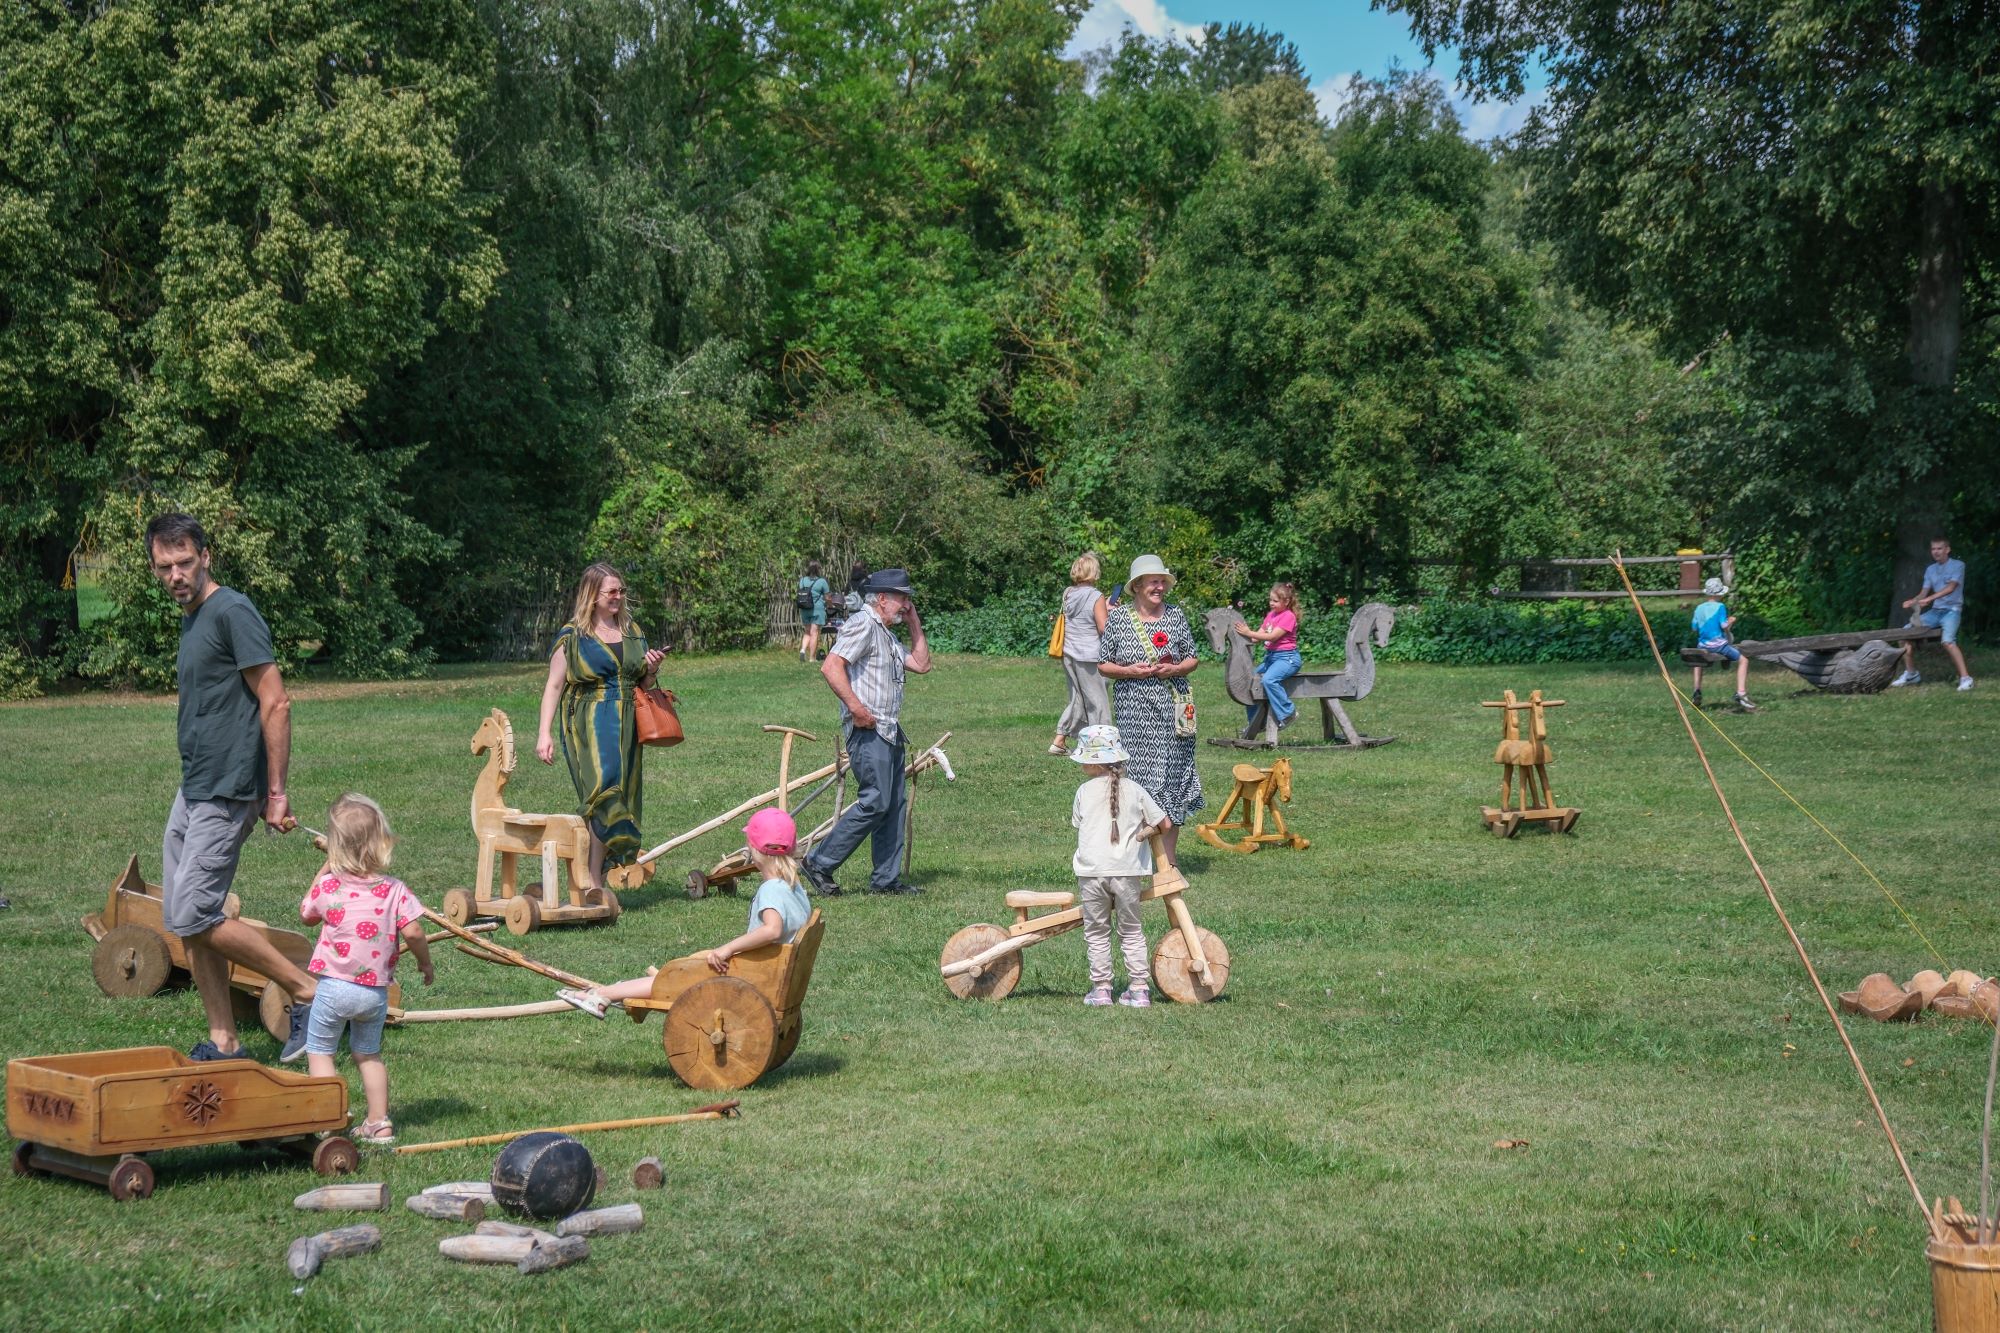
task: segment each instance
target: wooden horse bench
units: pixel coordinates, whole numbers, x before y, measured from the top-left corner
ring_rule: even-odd
[[[822,915],[816,908],[791,942],[761,946],[732,957],[728,974],[718,974],[708,965],[706,952],[673,960],[656,972],[650,996],[622,1002],[635,1022],[641,1022],[655,1009],[665,1014],[664,1048],[673,1071],[689,1086],[701,1089],[742,1089],[785,1063],[796,1049],[802,1029],[802,1007],[823,932]]]
[[[1236,787],[1213,822],[1196,824],[1196,832],[1205,841],[1218,849],[1254,854],[1264,844],[1283,844],[1300,851],[1310,846],[1309,840],[1288,830],[1278,804],[1291,801],[1292,761],[1279,758],[1268,769],[1245,763],[1234,765],[1232,772]],[[1222,831],[1247,830],[1246,836],[1236,842],[1224,842]],[[1266,812],[1275,826],[1275,832],[1265,832]],[[1240,805],[1242,809],[1234,821],[1229,817]]]

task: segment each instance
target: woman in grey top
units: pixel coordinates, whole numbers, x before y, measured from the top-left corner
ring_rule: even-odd
[[[1051,755],[1066,755],[1065,738],[1080,734],[1085,726],[1109,723],[1110,711],[1106,683],[1098,669],[1100,636],[1106,623],[1107,603],[1095,585],[1101,573],[1099,558],[1087,550],[1070,567],[1071,586],[1064,593],[1061,612],[1065,624],[1062,660],[1068,687],[1068,701],[1048,750]]]

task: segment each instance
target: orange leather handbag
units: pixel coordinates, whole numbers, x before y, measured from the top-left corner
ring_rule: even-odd
[[[676,710],[676,700],[672,692],[658,687],[648,687],[635,690],[635,727],[641,745],[669,747],[684,741],[684,732]]]

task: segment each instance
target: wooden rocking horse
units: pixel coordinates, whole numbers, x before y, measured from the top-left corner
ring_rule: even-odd
[[[1562,700],[1545,700],[1538,688],[1522,703],[1511,689],[1503,692],[1503,701],[1482,702],[1481,707],[1503,709],[1502,738],[1494,754],[1494,762],[1503,767],[1500,807],[1482,807],[1483,822],[1495,835],[1512,838],[1524,822],[1544,822],[1555,832],[1570,832],[1580,815],[1580,808],[1555,806],[1547,772],[1551,757],[1547,742],[1545,708],[1565,706]],[[1529,713],[1529,735],[1523,738],[1518,717],[1521,712]],[[1518,805],[1513,793],[1516,777],[1519,781]]]
[[[1280,757],[1268,769],[1249,764],[1236,764],[1231,772],[1236,786],[1214,822],[1196,824],[1196,832],[1202,839],[1218,849],[1252,854],[1266,844],[1284,844],[1301,851],[1311,845],[1306,838],[1289,832],[1278,804],[1291,801],[1291,760]],[[1247,835],[1237,842],[1226,842],[1220,835],[1223,831],[1247,829]],[[1264,827],[1267,810],[1276,831],[1266,832]],[[1232,821],[1229,816],[1241,804],[1239,817]]]
[[[1343,670],[1307,669],[1285,682],[1286,693],[1304,712],[1312,700],[1320,704],[1322,740],[1285,742],[1286,749],[1319,748],[1358,750],[1389,744],[1395,737],[1363,735],[1355,726],[1340,701],[1357,701],[1368,696],[1375,683],[1374,648],[1388,645],[1395,618],[1392,608],[1372,601],[1356,609],[1347,633]],[[1254,651],[1249,641],[1232,631],[1245,620],[1233,607],[1211,609],[1204,618],[1211,649],[1224,655],[1224,686],[1232,701],[1256,711],[1238,736],[1209,738],[1209,744],[1247,749],[1278,748],[1280,734],[1252,660]]]
[[[443,897],[444,916],[461,926],[478,916],[501,916],[510,932],[524,936],[543,924],[575,924],[616,919],[621,907],[609,888],[579,889],[586,874],[591,841],[586,823],[580,816],[525,813],[506,804],[506,788],[517,764],[511,721],[503,710],[495,707],[477,728],[471,742],[471,754],[488,756],[471,798],[471,820],[479,846],[475,891],[451,890]],[[519,858],[524,855],[540,857],[543,872],[538,894],[522,893],[517,883]],[[568,902],[558,899],[559,865],[568,867]],[[496,858],[499,870],[498,893],[493,882]]]

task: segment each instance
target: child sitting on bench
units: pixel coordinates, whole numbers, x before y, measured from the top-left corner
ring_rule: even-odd
[[[1699,649],[1736,663],[1736,683],[1735,704],[1743,712],[1756,712],[1756,705],[1746,696],[1748,660],[1730,640],[1729,632],[1737,620],[1720,599],[1728,595],[1729,589],[1720,578],[1710,577],[1704,583],[1703,591],[1706,598],[1693,612],[1692,625]],[[1702,705],[1702,679],[1704,667],[1698,664],[1692,667],[1693,681],[1692,702],[1698,710]]]
[[[753,815],[744,829],[747,849],[762,881],[751,903],[747,932],[709,951],[705,958],[716,973],[727,974],[732,956],[772,943],[789,943],[809,919],[812,907],[798,883],[799,867],[795,856],[797,836],[795,821],[782,810],[766,808]],[[650,975],[587,990],[563,988],[557,991],[558,998],[602,1020],[610,1005],[650,995],[654,983]]]

